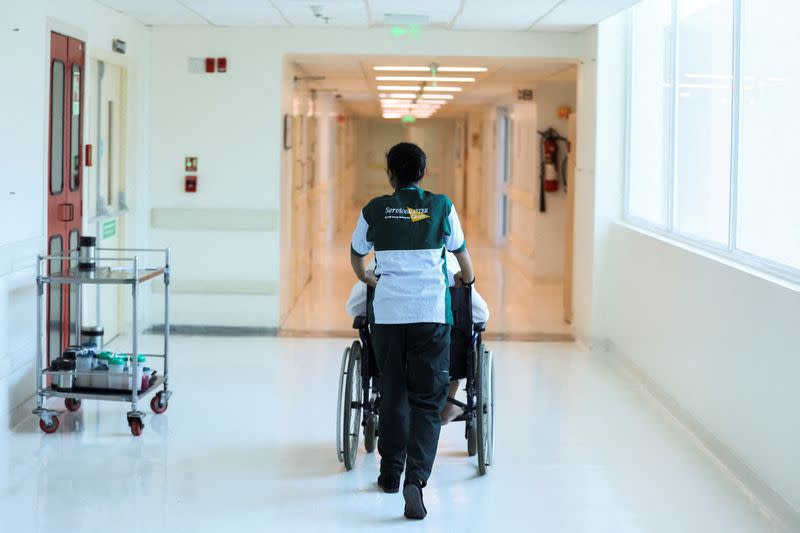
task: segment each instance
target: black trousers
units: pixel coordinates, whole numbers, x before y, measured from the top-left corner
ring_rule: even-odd
[[[372,336],[373,346],[381,376],[381,396],[379,439],[378,447],[381,458],[381,474],[400,476],[405,464],[406,480],[419,480],[424,485],[430,476],[437,449],[441,426],[440,413],[445,404],[449,382],[450,326],[443,324],[420,323],[416,324],[386,325],[372,325]]]

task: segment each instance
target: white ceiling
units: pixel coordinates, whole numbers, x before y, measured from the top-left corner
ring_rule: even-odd
[[[511,94],[515,88],[533,88],[540,82],[575,83],[577,75],[577,69],[574,63],[561,61],[520,58],[503,58],[392,56],[388,57],[366,56],[303,55],[290,58],[304,77],[325,77],[322,81],[309,82],[311,87],[323,91],[334,92],[342,96],[342,100],[350,110],[360,115],[380,116],[377,85],[415,85],[414,83],[396,82],[376,82],[375,77],[379,75],[420,75],[420,73],[386,72],[375,72],[373,66],[425,66],[435,62],[441,66],[474,67],[484,67],[488,69],[486,73],[451,74],[455,76],[468,76],[477,78],[474,83],[441,83],[445,85],[454,85],[463,87],[462,92],[452,93],[454,98],[435,115],[441,117],[461,113],[478,105],[492,103]]]
[[[363,28],[383,26],[386,14],[427,16],[431,28],[462,30],[543,31],[581,31],[633,4],[639,0],[95,0],[100,3],[152,26],[192,25],[289,27],[352,27]],[[318,6],[321,17],[315,17],[311,6]]]

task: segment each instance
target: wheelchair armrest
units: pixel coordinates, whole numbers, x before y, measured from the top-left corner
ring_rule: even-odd
[[[473,326],[474,330],[478,332],[484,332],[486,328],[486,324],[484,323],[474,323]]]
[[[353,325],[353,329],[357,329],[358,330],[363,328],[367,323],[367,317],[365,316],[358,316],[354,318]]]

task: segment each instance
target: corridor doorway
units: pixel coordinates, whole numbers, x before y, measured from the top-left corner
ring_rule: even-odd
[[[514,59],[320,56],[294,56],[286,60],[287,76],[299,80],[283,100],[292,103],[293,142],[284,161],[284,187],[291,187],[292,211],[282,237],[292,276],[301,281],[282,293],[281,333],[288,335],[323,335],[352,336],[352,320],[344,308],[355,282],[349,262],[349,239],[360,209],[374,196],[392,193],[386,173],[384,154],[393,144],[403,141],[418,143],[429,157],[423,188],[448,195],[457,206],[479,280],[476,287],[490,307],[488,337],[527,340],[571,340],[571,325],[566,322],[567,190],[564,184],[547,196],[548,212],[539,213],[539,131],[553,127],[569,135],[557,112],[561,108],[575,109],[577,69],[573,63]],[[463,65],[476,70],[457,79],[472,77],[473,83],[404,81],[401,75],[385,77],[384,65]],[[326,232],[311,231],[318,223],[327,220]],[[299,140],[298,129],[318,137]],[[320,132],[332,132],[334,140],[323,141]],[[312,131],[297,124],[314,120]],[[296,179],[313,173],[314,180]],[[300,161],[314,161],[313,165],[299,165]],[[318,206],[336,206],[332,212]]]

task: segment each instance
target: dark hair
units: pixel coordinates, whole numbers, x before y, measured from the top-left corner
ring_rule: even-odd
[[[420,181],[423,177],[425,173],[426,163],[426,155],[422,149],[414,144],[405,142],[394,145],[386,155],[387,166],[390,177],[393,178],[397,187],[403,187]]]

